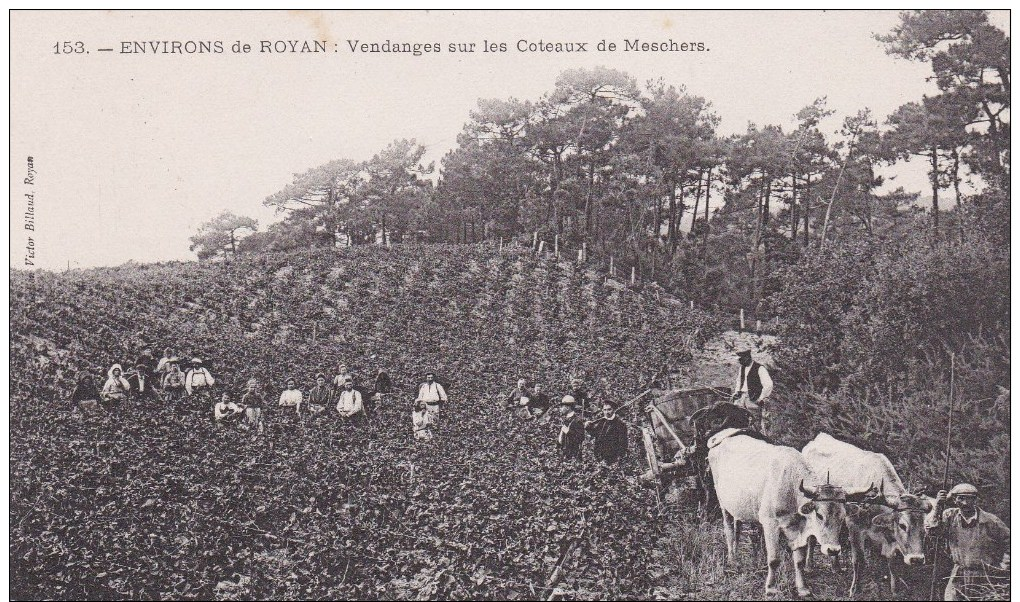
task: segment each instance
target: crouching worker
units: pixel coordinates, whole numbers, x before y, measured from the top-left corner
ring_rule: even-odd
[[[346,422],[352,422],[360,420],[365,416],[362,396],[360,392],[353,388],[353,380],[348,378],[344,382],[344,388],[339,394],[336,409],[342,420]]]
[[[417,401],[414,409],[412,413],[412,420],[414,436],[415,440],[428,441],[432,440],[433,436],[432,429],[432,414],[428,411],[427,404],[423,401]]]
[[[557,444],[564,460],[581,460],[582,448],[585,437],[585,427],[583,419],[577,414],[576,409],[577,402],[573,396],[567,395],[562,398],[559,408],[563,421],[557,440]]]
[[[99,395],[96,389],[92,376],[86,372],[79,374],[76,386],[72,392],[71,397],[72,409],[89,410],[95,410],[98,406]]]
[[[940,491],[937,496],[936,529],[940,530],[948,543],[949,551],[954,563],[944,594],[944,600],[966,600],[991,599],[993,593],[989,586],[1008,586],[1007,578],[1010,564],[1010,529],[995,515],[980,509],[977,505],[979,491],[972,485],[964,483],[955,486],[948,492]],[[955,507],[944,508],[947,502],[955,503]]]
[[[545,416],[551,404],[548,394],[544,393],[540,384],[536,383],[531,394],[520,399],[519,404],[523,407],[521,416],[526,419],[535,420]]]
[[[281,394],[279,401],[279,406],[284,407],[291,407],[295,408],[295,413],[300,416],[301,412],[301,407],[303,403],[303,395],[300,389],[297,389],[296,380],[293,378],[288,378],[285,384],[286,388]]]
[[[243,413],[242,407],[231,400],[229,393],[224,392],[219,400],[214,406],[214,418],[217,424],[221,424],[235,423],[239,420]]]
[[[122,374],[122,369],[120,364],[114,364],[108,372],[108,378],[104,385],[101,395],[101,400],[104,406],[109,409],[119,404],[125,400],[130,389],[130,385],[128,381]]]
[[[162,389],[165,400],[170,401],[176,401],[182,399],[186,391],[185,386],[185,374],[180,370],[180,366],[176,359],[173,358],[162,381]]]
[[[327,407],[332,404],[334,393],[331,387],[327,384],[325,375],[319,372],[316,376],[316,385],[308,391],[307,400],[307,404],[310,414],[317,414],[323,411]]]
[[[265,399],[258,389],[258,381],[252,377],[247,383],[246,387],[247,389],[241,399],[241,405],[244,410],[245,415],[245,419],[244,423],[245,427],[254,429],[255,434],[262,434],[264,430],[264,413],[266,405]]]

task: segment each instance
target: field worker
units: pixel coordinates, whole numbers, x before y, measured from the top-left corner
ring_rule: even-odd
[[[764,411],[766,399],[771,395],[773,388],[773,382],[766,368],[751,359],[751,350],[742,350],[737,355],[740,366],[731,399],[734,404],[750,412],[752,416],[752,425],[760,428],[760,433],[767,436],[769,412]]]
[[[154,392],[152,381],[149,377],[149,371],[150,367],[140,363],[136,365],[135,370],[127,376],[131,391],[139,398],[150,398]]]
[[[156,366],[155,371],[161,378],[170,371],[170,364],[177,361],[174,357],[172,348],[168,347],[165,348],[163,357],[158,362]]]
[[[982,587],[986,590],[991,581],[989,570],[1009,571],[1010,561],[1010,529],[995,515],[980,509],[977,504],[979,491],[972,485],[964,483],[955,486],[948,492],[940,491],[937,496],[936,529],[942,530],[954,563],[944,594],[944,600],[963,600],[980,599]],[[955,507],[944,508],[947,502],[955,503]]]
[[[147,387],[151,389],[155,380],[154,376],[157,363],[154,357],[151,345],[145,344],[135,363],[135,371],[141,374],[143,374],[147,383]]]
[[[264,410],[266,405],[264,397],[258,389],[258,382],[254,377],[247,381],[245,392],[241,399],[241,405],[244,409],[245,415],[245,424],[256,429],[256,433],[261,434],[264,429]]]
[[[338,367],[338,374],[333,378],[332,383],[336,391],[339,392],[343,390],[347,379],[353,380],[353,377],[345,363],[340,363]]]
[[[217,423],[236,420],[242,413],[242,408],[236,403],[231,400],[229,393],[224,392],[220,400],[214,406],[214,418]]]
[[[524,417],[528,419],[537,419],[545,415],[551,405],[551,401],[548,395],[542,390],[542,386],[536,383],[530,396],[522,399],[521,403],[524,408]]]
[[[627,447],[627,427],[616,414],[615,407],[611,402],[607,401],[602,404],[602,415],[596,419],[585,422],[585,430],[594,437],[593,448],[596,458],[610,464],[618,462],[626,455]]]
[[[303,402],[303,395],[300,389],[298,389],[294,378],[288,378],[285,384],[286,388],[281,394],[279,401],[279,406],[284,407],[294,407],[299,416],[301,411],[301,406]]]
[[[565,395],[559,405],[559,412],[564,420],[557,438],[557,444],[564,459],[569,460],[580,460],[585,436],[585,426],[583,420],[576,412],[576,400],[570,395]]]
[[[177,358],[171,358],[171,362],[168,364],[169,368],[162,380],[162,388],[168,399],[173,400],[180,399],[183,395],[185,391],[185,375],[180,369]]]
[[[310,413],[318,413],[332,404],[334,397],[334,393],[331,387],[327,384],[325,375],[319,372],[316,376],[316,384],[308,391],[307,400]]]
[[[427,408],[427,404],[423,401],[416,401],[414,409],[412,413],[412,420],[414,436],[415,440],[429,441],[433,439],[432,426],[432,415]]]
[[[588,419],[593,418],[596,411],[593,401],[582,381],[579,377],[571,377],[568,394],[575,399],[579,413],[583,419]]]
[[[381,400],[382,396],[389,394],[392,390],[392,385],[391,380],[387,372],[386,372],[381,368],[379,368],[375,379],[374,390],[374,396],[377,400]]]
[[[185,388],[189,396],[212,387],[216,382],[208,370],[203,365],[202,359],[194,358],[191,362],[192,366],[188,371],[185,377]]]
[[[79,375],[76,385],[71,395],[71,402],[74,407],[79,407],[85,409],[93,409],[98,403],[100,396],[96,388],[91,374],[84,372]]]
[[[124,401],[130,388],[130,383],[122,376],[121,364],[113,364],[108,373],[108,378],[105,383],[101,393],[101,400],[107,405],[115,404]]]
[[[439,415],[440,404],[446,403],[448,400],[446,393],[442,385],[435,381],[435,374],[432,372],[426,373],[425,382],[420,385],[416,402],[421,401],[425,402],[429,411],[435,416]]]
[[[517,381],[516,387],[508,393],[505,399],[505,404],[507,408],[514,409],[521,407],[521,398],[530,397],[530,392],[527,388],[527,380],[522,378]]]
[[[343,420],[350,420],[364,415],[364,407],[361,393],[354,388],[353,379],[347,379],[344,384],[344,390],[339,393],[336,409]]]

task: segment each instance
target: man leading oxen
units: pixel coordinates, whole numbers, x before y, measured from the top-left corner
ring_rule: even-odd
[[[845,521],[847,502],[861,500],[877,491],[871,487],[864,491],[848,491],[839,487],[823,483],[812,471],[799,450],[767,443],[746,429],[725,428],[709,434],[706,444],[708,461],[716,494],[723,513],[728,560],[733,561],[737,548],[737,522],[758,523],[762,529],[768,562],[768,573],[765,586],[766,595],[777,594],[776,575],[780,562],[781,541],[784,536],[794,558],[795,585],[799,596],[810,596],[803,572],[809,538],[814,537],[826,554],[837,555],[841,549],[839,535]],[[721,424],[727,421],[717,406],[708,409],[699,417],[707,424]],[[698,443],[678,453],[677,463],[683,465],[698,452]]]
[[[904,486],[891,462],[883,454],[866,450],[836,439],[825,433],[821,433],[804,447],[802,453],[814,474],[826,474],[833,484],[849,489],[865,487],[879,482],[881,495],[871,500],[872,504],[854,505],[848,509],[846,522],[851,548],[853,571],[850,596],[856,595],[863,569],[866,550],[875,549],[887,562],[892,593],[896,594],[896,577],[894,569],[897,555],[901,556],[906,565],[924,564],[924,533],[926,522],[930,523],[933,517],[926,519],[926,515],[934,515],[934,499],[910,494]]]

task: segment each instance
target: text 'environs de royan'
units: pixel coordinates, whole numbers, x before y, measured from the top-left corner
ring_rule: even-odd
[[[390,40],[370,41],[347,39],[342,41],[316,40],[260,40],[255,42],[208,40],[121,41],[118,49],[120,54],[150,55],[169,54],[246,54],[251,53],[274,54],[338,53],[359,54],[409,54],[415,56],[444,53],[503,53],[512,51],[531,53],[639,52],[704,52],[709,49],[704,42],[694,41],[630,39],[618,41],[600,40],[596,42],[569,40],[520,39],[513,42],[483,40],[479,42],[432,42]]]

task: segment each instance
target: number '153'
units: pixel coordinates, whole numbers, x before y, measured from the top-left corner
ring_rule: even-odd
[[[86,53],[86,50],[82,41],[65,41],[63,42],[57,42],[54,46],[54,54],[77,54]]]

